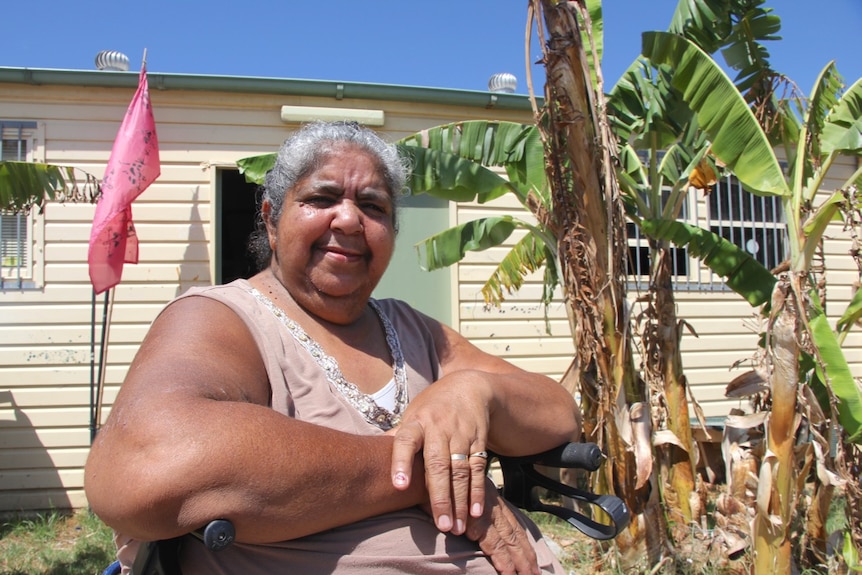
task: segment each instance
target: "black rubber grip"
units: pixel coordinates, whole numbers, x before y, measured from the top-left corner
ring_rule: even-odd
[[[591,471],[598,469],[604,459],[604,455],[598,445],[591,443],[568,443],[542,453],[520,457],[500,457],[510,463],[517,464],[536,464],[561,468],[576,468]]]
[[[535,460],[537,464],[566,468],[576,468],[594,471],[598,469],[604,459],[604,455],[598,445],[591,443],[569,443],[565,445],[548,451],[537,456]]]
[[[203,540],[208,549],[214,551],[219,551],[231,545],[235,538],[235,529],[232,523],[228,520],[218,519],[220,520],[214,520],[207,524],[203,531]]]

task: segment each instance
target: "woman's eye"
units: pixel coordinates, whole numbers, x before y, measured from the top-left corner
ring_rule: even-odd
[[[321,207],[331,206],[334,202],[332,198],[324,196],[316,196],[305,199],[304,202],[311,205]]]
[[[377,212],[383,214],[387,213],[386,208],[380,204],[368,203],[363,204],[363,209],[372,211]]]

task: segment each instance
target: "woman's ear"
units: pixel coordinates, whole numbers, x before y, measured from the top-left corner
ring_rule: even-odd
[[[265,199],[261,205],[261,217],[266,227],[269,245],[271,250],[275,252],[276,238],[277,236],[275,226],[271,219],[272,207],[270,201]]]

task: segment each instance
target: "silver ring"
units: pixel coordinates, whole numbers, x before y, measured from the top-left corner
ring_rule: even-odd
[[[468,458],[469,457],[465,454],[460,454],[454,453],[449,456],[452,461],[456,461],[467,460]]]
[[[482,451],[475,452],[470,454],[469,457],[479,457],[484,459],[488,459],[488,455],[487,451]]]

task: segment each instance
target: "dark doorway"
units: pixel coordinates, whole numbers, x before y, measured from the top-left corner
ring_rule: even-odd
[[[254,228],[257,205],[258,186],[247,182],[238,170],[220,169],[218,173],[217,205],[218,207],[216,231],[217,237],[216,250],[216,283],[227,283],[238,278],[249,278],[257,271],[254,261],[248,250],[249,237]]]

